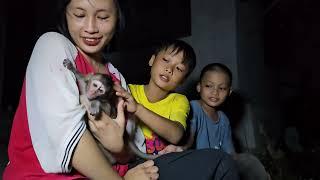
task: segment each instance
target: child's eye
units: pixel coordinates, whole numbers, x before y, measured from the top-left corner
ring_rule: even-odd
[[[182,69],[178,67],[176,68],[179,72],[183,72],[183,69]]]
[[[164,62],[169,62],[169,60],[164,58],[163,59]]]

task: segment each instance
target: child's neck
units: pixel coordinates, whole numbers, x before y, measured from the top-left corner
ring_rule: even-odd
[[[218,122],[219,121],[218,114],[216,108],[209,106],[200,99],[199,102],[199,103],[204,111],[214,122]]]
[[[149,102],[154,103],[160,101],[165,98],[166,98],[169,92],[167,91],[165,91],[161,89],[160,88],[150,84],[150,83],[144,86],[144,88],[145,94]]]

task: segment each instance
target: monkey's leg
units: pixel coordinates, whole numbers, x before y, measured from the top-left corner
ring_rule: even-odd
[[[94,100],[90,102],[90,105],[88,111],[90,114],[91,115],[95,117],[96,119],[99,118],[100,112],[101,102],[97,100]]]
[[[112,118],[116,118],[116,111],[115,106],[111,106],[111,104],[109,103],[102,103],[101,105],[101,109],[109,116]]]

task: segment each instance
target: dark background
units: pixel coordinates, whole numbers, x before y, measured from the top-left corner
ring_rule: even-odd
[[[296,172],[295,178],[302,177],[309,177],[320,178],[317,169],[319,161],[320,140],[319,131],[320,120],[319,116],[320,88],[320,60],[320,2],[316,0],[235,0],[236,4],[237,26],[235,30],[239,41],[245,41],[254,33],[259,32],[263,41],[263,50],[258,52],[260,56],[264,57],[262,61],[263,68],[270,70],[268,77],[273,80],[268,85],[273,93],[266,99],[274,99],[276,103],[271,105],[278,113],[270,112],[268,118],[264,123],[268,124],[265,129],[273,139],[273,147],[288,152],[286,164],[279,163],[282,168],[290,165],[291,170]],[[5,0],[0,7],[0,89],[0,134],[1,152],[5,152],[11,126],[13,113],[16,109],[27,64],[34,45],[39,36],[44,32],[55,29],[55,1],[32,0],[28,1],[13,1]],[[155,41],[166,38],[184,38],[195,35],[192,30],[193,19],[191,15],[192,5],[196,2],[201,5],[201,1],[181,0],[164,0],[160,1],[144,0],[122,0],[127,22],[125,31],[115,44],[114,49],[114,62],[130,83],[145,83],[148,79],[148,67],[146,63],[150,54],[150,44]],[[305,150],[301,153],[293,153],[285,146],[284,133],[287,127],[295,127],[299,135],[299,143]],[[241,8],[249,6],[253,2],[261,7],[257,12],[258,18],[241,16]],[[262,24],[262,28],[258,28],[249,33],[241,31],[241,27],[254,25],[255,24]],[[255,84],[250,84],[240,87],[243,82],[240,78],[239,90],[254,88]],[[239,74],[243,76],[246,72],[240,69],[244,59],[239,58],[238,64]],[[126,66],[118,66],[118,59],[125,59]],[[255,64],[254,60],[247,60],[245,64]],[[270,168],[275,173],[285,173],[278,170]],[[240,42],[237,47],[240,51],[242,47]],[[250,77],[259,75],[249,73]],[[248,54],[257,52],[248,50]],[[235,97],[234,101],[242,98]],[[281,160],[272,160],[273,163]],[[248,21],[252,18],[256,21]],[[5,162],[0,165],[4,167]]]

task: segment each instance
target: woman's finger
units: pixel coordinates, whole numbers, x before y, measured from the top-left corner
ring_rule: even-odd
[[[97,132],[97,127],[93,121],[92,120],[88,120],[89,127],[92,132]]]
[[[117,107],[117,116],[116,121],[120,128],[124,130],[125,126],[125,121],[124,106],[124,100],[122,99],[120,100],[119,101]]]
[[[144,168],[148,168],[152,166],[154,166],[154,161],[153,160],[149,160],[145,162],[141,164],[140,165]]]

